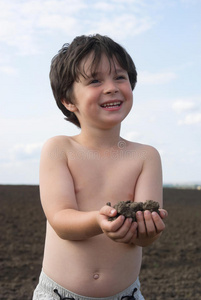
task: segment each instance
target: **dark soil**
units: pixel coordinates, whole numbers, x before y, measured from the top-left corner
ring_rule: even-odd
[[[148,200],[143,203],[144,202],[134,202],[129,200],[127,201],[121,201],[115,204],[115,205],[112,207],[116,209],[117,213],[115,217],[111,217],[107,218],[111,221],[112,221],[118,218],[118,216],[122,215],[126,218],[132,218],[132,222],[135,222],[136,220],[136,212],[139,211],[143,211],[148,210],[151,212],[155,211],[156,212],[159,214],[159,203],[155,201],[151,200]],[[106,205],[111,206],[111,204],[109,201]]]
[[[151,246],[143,249],[143,260],[140,278],[142,292],[146,300],[167,300],[171,299],[180,300],[197,300],[201,299],[201,245],[200,241],[201,233],[201,191],[193,190],[164,189],[164,208],[168,210],[169,216],[166,222],[166,229],[160,239]],[[45,218],[40,203],[38,186],[1,186],[0,187],[0,224],[1,232],[0,255],[0,300],[31,300],[33,291],[37,283],[41,268],[43,249],[45,234]]]

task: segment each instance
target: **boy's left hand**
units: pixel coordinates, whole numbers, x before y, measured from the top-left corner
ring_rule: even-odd
[[[138,223],[137,232],[137,236],[136,233],[133,237],[132,242],[133,243],[139,246],[144,247],[149,245],[153,243],[160,235],[165,228],[165,225],[163,221],[168,215],[167,211],[163,209],[160,209],[160,216],[155,212],[151,212],[147,210],[143,213],[144,212],[139,211],[136,213],[137,225]]]

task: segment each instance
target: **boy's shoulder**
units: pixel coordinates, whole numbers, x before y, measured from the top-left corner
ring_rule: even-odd
[[[151,146],[152,145],[145,144],[129,141],[127,141],[128,145],[128,148],[131,152],[132,150],[134,154],[139,156],[139,157],[144,159],[151,158],[159,158],[160,160],[160,155],[158,151],[155,147]]]
[[[125,141],[124,144],[126,144],[127,143],[129,148],[132,148],[133,150],[137,149],[135,150],[146,150],[150,152],[158,152],[158,150],[154,147],[152,145],[144,144],[140,143],[127,140],[123,140]]]
[[[72,137],[70,136],[60,135],[58,136],[54,136],[46,140],[43,146],[43,148],[47,149],[53,147],[57,146],[61,146],[69,144],[72,142]]]
[[[49,157],[50,158],[64,158],[66,155],[66,149],[68,149],[72,144],[72,138],[71,136],[67,136],[62,135],[58,136],[55,136],[48,139],[44,144],[42,148],[41,154],[42,156],[44,155]]]

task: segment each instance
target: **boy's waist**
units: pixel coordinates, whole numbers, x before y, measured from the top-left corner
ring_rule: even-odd
[[[97,256],[90,259],[90,255],[82,254],[80,256],[67,253],[63,260],[60,254],[54,255],[54,259],[48,256],[44,256],[43,268],[46,274],[58,283],[67,289],[76,291],[79,294],[83,294],[83,290],[87,290],[90,291],[95,289],[98,293],[107,294],[107,290],[110,291],[113,289],[113,294],[115,294],[136,280],[139,275],[141,264],[141,256],[139,253],[135,257],[125,254],[121,258],[120,256],[108,258],[100,257]],[[77,281],[79,281],[79,285],[77,285]]]
[[[42,287],[42,290],[48,294],[50,294],[53,296],[57,295],[62,298],[67,297],[70,299],[79,300],[93,300],[97,299],[107,300],[111,299],[120,300],[126,296],[134,296],[134,292],[136,297],[136,295],[140,298],[135,298],[143,300],[144,299],[141,294],[140,289],[140,283],[138,277],[130,286],[126,288],[122,291],[112,295],[110,292],[109,296],[104,297],[94,296],[83,296],[79,294],[70,291],[57,283],[45,274],[46,273],[42,270],[39,281],[40,290]],[[83,293],[86,295],[86,291]],[[79,284],[79,281],[76,283]]]
[[[118,293],[123,290],[137,280],[138,276],[139,276],[140,268],[131,270],[133,271],[125,269],[120,272],[115,270],[115,267],[112,271],[109,267],[107,270],[99,270],[97,269],[91,272],[84,270],[80,266],[80,271],[76,272],[66,269],[64,273],[61,269],[61,273],[46,269],[44,265],[43,269],[46,274],[56,282],[63,287],[80,295],[86,294],[89,297],[107,297],[109,293],[109,295],[114,295]]]

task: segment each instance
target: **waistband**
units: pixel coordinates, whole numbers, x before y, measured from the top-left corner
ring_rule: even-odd
[[[61,286],[55,282],[49,277],[45,274],[43,270],[42,269],[39,280],[38,288],[42,289],[42,290],[56,299],[61,300],[59,299],[67,298],[77,300],[110,300],[112,299],[117,300],[126,299],[126,298],[123,298],[127,296],[132,296],[134,291],[134,298],[128,298],[127,299],[144,300],[144,298],[141,293],[140,290],[140,282],[138,277],[135,282],[127,288],[121,292],[113,296],[100,298],[88,297],[77,294],[70,291]]]

